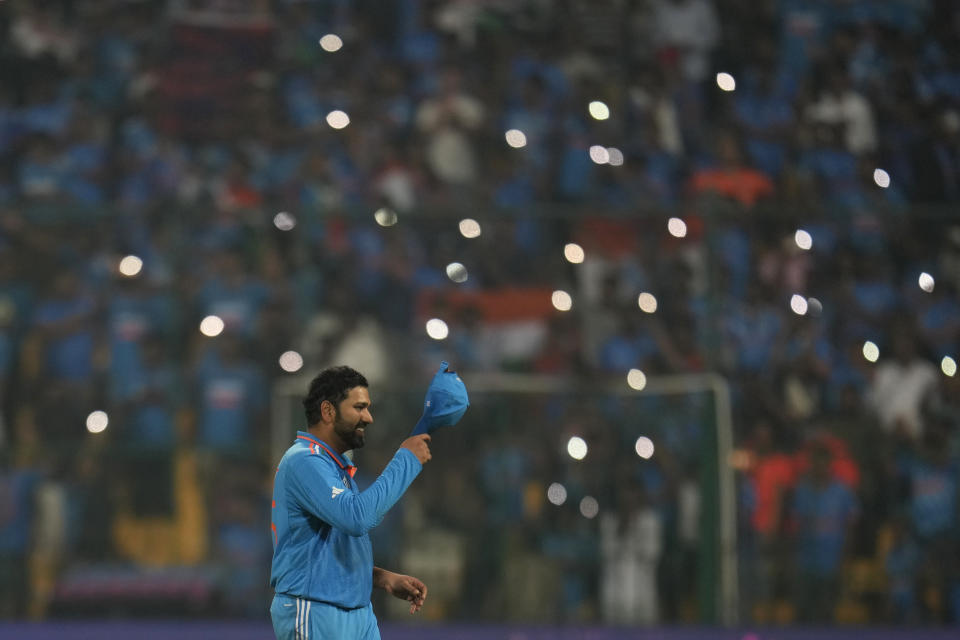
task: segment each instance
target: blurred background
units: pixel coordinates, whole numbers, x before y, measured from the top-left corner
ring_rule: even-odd
[[[776,629],[779,639],[815,626],[823,637],[850,637],[862,627],[932,637],[960,624],[960,391],[956,375],[960,326],[960,6],[943,0],[0,0],[0,621],[11,637],[149,636],[147,626],[101,621],[161,619],[160,637],[269,637],[269,507],[273,469],[304,419],[299,402],[311,377],[325,365],[347,363],[369,376],[375,420],[358,462],[362,487],[372,481],[419,416],[423,392],[441,358],[451,362],[471,390],[472,407],[458,427],[434,436],[434,459],[373,536],[377,564],[424,578],[431,596],[418,618],[374,594],[385,637],[540,638],[628,638],[656,626],[669,638],[728,637],[723,629]]]

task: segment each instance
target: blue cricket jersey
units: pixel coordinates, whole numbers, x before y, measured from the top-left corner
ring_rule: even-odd
[[[423,468],[413,451],[401,447],[372,486],[361,492],[353,479],[356,467],[311,433],[298,431],[296,440],[281,459],[274,481],[271,524],[274,550],[270,583],[276,593],[323,602],[351,610],[369,605],[372,588],[373,558],[368,531],[379,523],[387,511],[395,504]]]

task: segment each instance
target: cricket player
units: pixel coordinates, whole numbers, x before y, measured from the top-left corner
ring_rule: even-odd
[[[410,602],[410,613],[421,610],[428,591],[422,580],[373,566],[369,530],[379,524],[387,511],[397,502],[431,457],[429,432],[408,437],[373,484],[362,492],[353,479],[356,468],[343,453],[363,447],[366,428],[373,422],[368,384],[363,375],[347,366],[327,368],[312,379],[304,404],[308,430],[298,432],[294,443],[279,462],[274,482],[271,525],[274,549],[271,580],[275,593],[270,612],[277,640],[379,640],[380,635],[370,598],[373,586]],[[427,418],[433,404],[430,386],[425,405]]]

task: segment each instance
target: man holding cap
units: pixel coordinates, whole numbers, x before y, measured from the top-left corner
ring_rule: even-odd
[[[311,381],[304,405],[308,429],[297,433],[296,440],[280,461],[274,483],[271,526],[274,549],[270,582],[276,593],[270,609],[277,640],[336,638],[344,640],[379,640],[380,634],[370,601],[372,587],[378,587],[399,598],[409,601],[411,614],[421,610],[428,590],[421,580],[373,566],[369,530],[380,523],[386,512],[397,502],[430,458],[430,430],[457,423],[469,404],[463,382],[443,364],[429,387],[420,421],[374,483],[362,492],[353,479],[356,468],[343,454],[364,445],[366,427],[373,422],[368,384],[363,374],[344,366],[325,369]]]

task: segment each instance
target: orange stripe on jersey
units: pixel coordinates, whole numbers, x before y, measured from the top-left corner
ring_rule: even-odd
[[[341,463],[339,457],[329,450],[323,443],[298,434],[297,438],[302,439],[310,443],[311,443],[311,452],[313,452],[313,446],[321,448],[328,453],[341,469],[346,470],[352,478],[354,476],[357,467],[355,465],[345,466]]]

